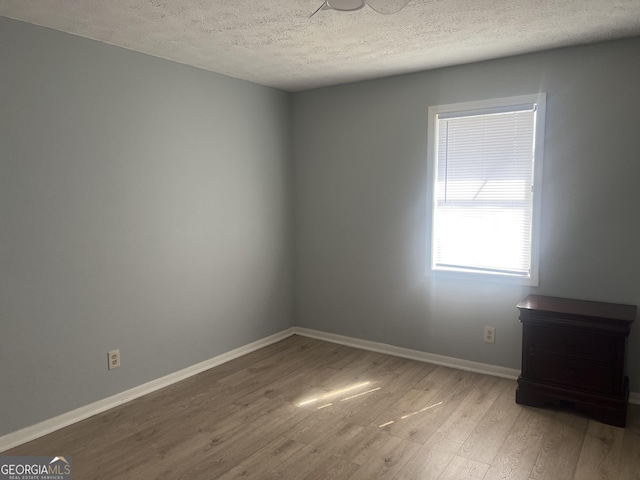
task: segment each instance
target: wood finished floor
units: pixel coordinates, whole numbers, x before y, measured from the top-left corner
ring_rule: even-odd
[[[364,351],[299,336],[294,336],[166,388],[3,453],[7,455],[72,455],[73,479],[288,479],[322,480],[337,479],[441,479],[586,480],[593,479],[640,480],[640,408],[631,405],[626,430],[598,423],[571,411],[531,408],[514,404],[515,381]]]

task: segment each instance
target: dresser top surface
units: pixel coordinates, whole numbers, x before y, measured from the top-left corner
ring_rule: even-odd
[[[532,294],[517,304],[517,308],[521,310],[529,310],[577,316],[616,320],[621,321],[634,322],[638,306],[619,304],[589,301],[537,295]]]

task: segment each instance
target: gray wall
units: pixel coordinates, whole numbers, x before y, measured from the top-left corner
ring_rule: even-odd
[[[293,323],[291,305],[290,94],[0,17],[0,391],[0,435],[133,387],[290,327]],[[120,348],[123,367],[107,372],[106,351]]]
[[[514,304],[530,292],[597,300],[640,304],[640,255],[635,254],[640,232],[640,169],[637,121],[640,104],[640,39],[562,50],[299,93],[294,95],[0,17],[0,435],[7,433],[168,374],[296,324],[307,327],[465,359],[519,368],[521,333]],[[539,288],[435,279],[424,275],[428,219],[426,150],[427,108],[431,105],[537,92],[547,91],[547,127],[544,174],[541,279]],[[630,345],[632,390],[640,392],[640,324],[635,326]],[[106,351],[121,348],[123,367],[107,372]],[[481,343],[483,325],[496,326],[496,345]]]
[[[469,360],[515,368],[520,367],[521,327],[514,304],[530,293],[603,301],[640,304],[640,130],[640,37],[631,40],[553,51],[299,93],[293,96],[294,145],[296,322],[301,326]],[[425,245],[430,221],[427,206],[427,109],[433,105],[541,92],[548,92],[544,168],[540,286],[535,288],[468,281],[452,281],[425,276]],[[631,389],[640,393],[640,321],[634,328],[629,344]],[[496,344],[490,345],[481,342],[484,325],[496,326]]]

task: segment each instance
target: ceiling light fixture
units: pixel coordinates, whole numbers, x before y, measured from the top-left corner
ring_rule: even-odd
[[[325,0],[320,7],[311,14],[309,18],[313,17],[317,13],[321,10],[329,10],[344,11],[346,12],[360,10],[366,5],[367,5],[375,11],[382,14],[391,14],[396,13],[403,9],[409,2],[411,0]]]

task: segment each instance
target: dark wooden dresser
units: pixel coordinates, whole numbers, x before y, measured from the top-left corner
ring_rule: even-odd
[[[637,310],[636,306],[567,299],[535,295],[530,295],[517,305],[523,327],[522,370],[516,392],[516,403],[539,407],[547,403],[561,401],[569,402],[604,423],[625,427],[629,389],[626,374],[626,362],[627,340]]]

